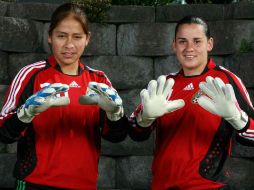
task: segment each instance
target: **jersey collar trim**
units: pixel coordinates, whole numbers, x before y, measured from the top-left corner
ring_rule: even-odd
[[[182,69],[181,70],[179,73],[183,76],[187,78],[190,78],[200,76],[206,73],[210,70],[216,67],[216,65],[211,57],[210,59],[209,57],[208,62],[202,73],[200,75],[188,76],[184,76],[184,73]]]
[[[53,67],[57,70],[62,73],[60,66],[57,62],[54,56],[55,55],[50,55],[52,56],[48,57],[47,62]],[[78,75],[81,75],[85,69],[84,66],[80,61],[79,59],[79,62]]]

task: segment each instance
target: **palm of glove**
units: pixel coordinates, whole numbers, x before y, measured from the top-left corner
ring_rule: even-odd
[[[115,89],[103,83],[91,82],[88,84],[88,88],[86,94],[81,96],[79,99],[80,104],[93,104],[97,105],[106,112],[109,119],[115,121],[119,119],[123,116],[123,111],[122,100]]]
[[[228,119],[241,116],[240,115],[240,110],[237,102],[235,96],[233,88],[230,84],[224,84],[224,82],[219,78],[215,78],[215,79],[209,76],[206,78],[206,82],[201,82],[199,86],[200,88],[207,96],[201,96],[198,100],[198,104],[205,109],[211,112],[212,113],[222,117],[226,119]]]
[[[168,113],[168,104],[169,102],[161,95],[157,95],[159,96],[152,97],[142,103],[143,107],[143,111],[142,116],[145,118],[154,119],[158,117],[162,116],[167,113]]]
[[[57,106],[61,106],[68,105],[70,102],[69,98],[65,96],[61,97],[60,93],[68,91],[69,87],[68,85],[59,83],[55,83],[49,85],[36,93],[27,99],[24,105],[20,107],[17,113],[20,120],[26,123],[27,123],[31,122],[35,115],[37,115],[42,112],[46,110],[50,107]]]
[[[158,117],[162,116],[167,113],[172,112],[184,106],[184,101],[181,99],[170,101],[167,100],[171,98],[170,97],[172,92],[172,88],[174,84],[174,80],[172,79],[166,80],[166,76],[160,76],[157,81],[153,80],[149,82],[148,87],[147,89],[143,89],[140,94],[141,98],[142,105],[143,107],[141,116],[143,121],[144,120],[149,119],[154,119]]]

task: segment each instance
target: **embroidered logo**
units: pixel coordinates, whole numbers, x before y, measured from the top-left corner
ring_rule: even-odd
[[[77,84],[78,83],[74,81],[70,83],[69,86],[70,87],[75,88],[79,88],[81,87]]]
[[[194,90],[194,88],[193,83],[191,83],[189,84],[182,89],[184,90],[188,90],[186,91],[190,90]]]

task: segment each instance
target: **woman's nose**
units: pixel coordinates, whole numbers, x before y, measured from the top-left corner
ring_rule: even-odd
[[[66,42],[65,47],[70,48],[74,47],[73,40],[70,36],[69,38],[67,38]]]
[[[193,46],[194,46],[192,42],[188,42],[186,46],[186,50],[193,50]]]

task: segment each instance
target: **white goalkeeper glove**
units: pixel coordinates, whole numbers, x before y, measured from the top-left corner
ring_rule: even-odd
[[[65,92],[69,90],[69,86],[65,84],[58,83],[54,83],[47,86],[30,97],[26,100],[25,104],[24,104],[18,109],[17,113],[18,119],[25,123],[30,123],[33,119],[35,116],[51,107],[56,106],[64,106],[69,104],[70,102],[69,97],[64,96],[60,97],[60,93]]]
[[[137,122],[140,126],[145,127],[146,127],[150,126],[155,119],[167,113],[172,112],[180,108],[181,108],[185,105],[184,100],[180,99],[171,101],[169,100],[173,90],[172,88],[174,84],[174,80],[171,78],[167,80],[166,81],[166,76],[162,75],[156,80],[158,81],[152,80],[150,81],[147,89],[143,89],[140,94],[142,106],[142,110],[137,116]]]
[[[201,91],[206,94],[198,98],[198,104],[202,107],[208,111],[221,117],[228,121],[235,129],[239,130],[243,129],[248,121],[248,117],[246,113],[240,109],[240,108],[236,99],[235,94],[233,88],[231,84],[226,84],[219,78],[214,78],[210,76],[206,77],[206,82],[201,82],[199,85]]]
[[[87,91],[85,95],[80,96],[79,101],[80,104],[97,105],[103,110],[105,111],[107,116],[109,120],[114,121],[116,121],[123,117],[124,113],[122,102],[122,100],[115,89],[112,87],[110,87],[104,83],[90,82],[88,85]]]

